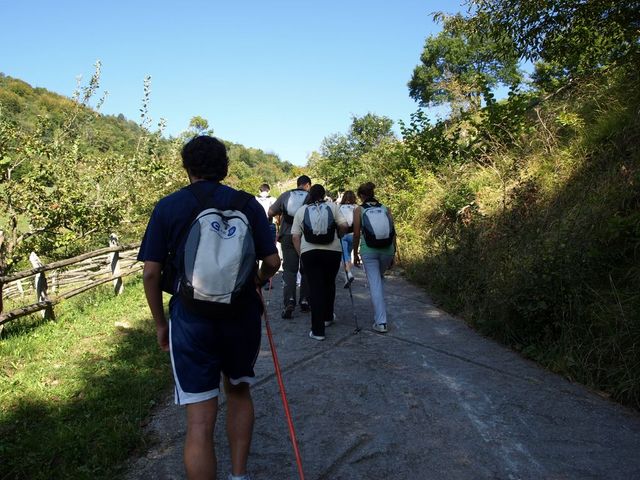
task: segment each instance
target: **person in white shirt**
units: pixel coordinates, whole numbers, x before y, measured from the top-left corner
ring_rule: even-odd
[[[309,195],[304,205],[296,211],[291,229],[293,245],[300,256],[309,285],[309,297],[311,309],[311,330],[309,334],[310,338],[317,340],[325,340],[325,327],[332,324],[335,299],[335,279],[340,266],[342,248],[338,235],[346,232],[348,228],[347,221],[336,204],[324,201],[325,191],[323,185],[313,185],[309,191]]]
[[[273,217],[269,215],[269,208],[275,203],[276,199],[270,195],[270,187],[268,183],[263,183],[259,188],[259,194],[255,198],[260,204],[264,210],[267,217],[269,221],[274,243],[276,242],[276,226]]]

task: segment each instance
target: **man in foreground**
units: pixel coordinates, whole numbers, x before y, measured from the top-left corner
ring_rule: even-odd
[[[180,252],[185,250],[185,233],[202,207],[202,199],[206,199],[207,204],[222,210],[229,209],[235,204],[240,192],[219,183],[228,173],[228,160],[225,145],[213,137],[201,136],[191,140],[182,149],[183,166],[188,174],[190,185],[160,200],[154,209],[141,245],[138,260],[144,261],[143,281],[146,297],[155,323],[159,348],[170,352],[174,375],[176,403],[187,407],[187,429],[184,451],[184,463],[189,480],[215,479],[217,467],[214,446],[214,431],[218,408],[219,383],[223,375],[227,402],[227,434],[231,452],[232,470],[229,479],[237,480],[248,479],[246,469],[254,421],[254,409],[249,387],[255,380],[254,366],[260,346],[262,305],[257,289],[277,271],[280,263],[264,211],[254,198],[249,198],[240,210],[249,222],[256,258],[263,260],[260,269],[255,269],[228,304],[207,306],[205,311],[187,300],[180,282]],[[170,321],[166,320],[162,300],[162,288],[172,294],[169,305]],[[174,278],[169,274],[177,268],[179,273]],[[218,276],[228,275],[221,271]]]

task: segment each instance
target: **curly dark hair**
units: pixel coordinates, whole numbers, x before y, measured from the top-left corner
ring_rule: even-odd
[[[219,139],[209,136],[203,135],[195,137],[183,146],[181,153],[182,161],[182,165],[191,176],[208,180],[221,181],[227,176],[229,161],[225,145]]]

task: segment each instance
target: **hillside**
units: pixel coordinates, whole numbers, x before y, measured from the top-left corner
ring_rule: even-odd
[[[47,118],[52,126],[62,126],[77,114],[79,118],[75,120],[81,124],[90,124],[91,128],[85,129],[81,138],[81,146],[86,154],[107,153],[115,155],[134,155],[136,150],[139,138],[147,132],[134,121],[126,119],[123,115],[106,115],[96,112],[93,108],[83,107],[79,108],[78,102],[42,88],[33,88],[26,82],[0,73],[0,102],[3,119],[17,123],[18,127],[27,132],[35,132],[39,125],[39,119]],[[230,161],[243,165],[235,165],[237,181],[241,181],[248,176],[261,177],[262,181],[275,182],[287,178],[295,167],[288,162],[281,161],[277,155],[265,152],[259,149],[225,141],[230,150]],[[177,139],[170,137],[163,137],[161,143],[169,144]]]
[[[79,86],[77,98],[68,98],[41,88],[33,88],[23,81],[0,73],[0,202],[3,206],[0,216],[0,231],[4,232],[4,242],[0,241],[0,271],[15,268],[16,263],[25,262],[29,252],[34,250],[46,259],[61,258],[98,246],[104,246],[110,232],[118,233],[122,242],[138,241],[154,204],[162,196],[184,185],[186,179],[179,160],[179,150],[184,141],[195,134],[197,130],[187,130],[177,138],[164,136],[162,131],[153,131],[119,115],[103,115],[89,105],[102,103],[96,99],[97,72],[85,86]],[[230,160],[229,173],[226,183],[253,193],[264,181],[275,185],[296,175],[300,169],[260,149],[226,141]]]

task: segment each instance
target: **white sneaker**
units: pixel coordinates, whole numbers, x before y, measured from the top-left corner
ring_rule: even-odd
[[[379,333],[387,333],[388,331],[387,325],[386,323],[380,324],[376,324],[374,323],[372,329],[373,327],[373,330]]]
[[[228,475],[228,480],[251,480],[251,476],[249,474],[245,474],[240,476],[234,476],[231,474]]]
[[[354,280],[354,277],[352,273],[350,272],[346,272],[345,274],[345,278],[346,280],[343,288],[347,289],[348,288],[349,288],[351,284]]]
[[[312,331],[309,332],[309,337],[313,339],[318,341],[322,341],[325,340],[325,336],[320,336],[314,335]]]
[[[327,327],[333,324],[336,320],[336,315],[337,314],[333,313],[333,319],[330,321],[325,321],[324,323],[325,327]]]

